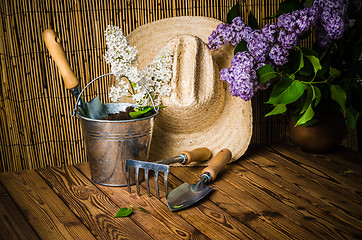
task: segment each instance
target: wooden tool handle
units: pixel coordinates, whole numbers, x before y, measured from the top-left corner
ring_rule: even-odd
[[[63,78],[64,83],[66,88],[68,89],[72,89],[78,86],[79,82],[77,78],[74,74],[67,59],[63,48],[60,42],[60,41],[53,29],[48,29],[44,31],[43,32],[43,41],[44,41],[49,52],[56,64]]]
[[[185,165],[190,163],[193,162],[199,162],[204,161],[210,158],[211,156],[211,151],[207,148],[198,148],[191,151],[184,151],[181,153],[179,154],[184,154],[188,157],[187,158],[183,164]]]
[[[216,155],[211,161],[209,165],[209,166],[204,169],[203,168],[202,174],[206,173],[206,172],[210,173],[211,177],[210,181],[216,180],[215,179],[216,177],[220,171],[221,170],[224,168],[231,159],[232,155],[231,151],[227,149],[223,149],[216,154]]]

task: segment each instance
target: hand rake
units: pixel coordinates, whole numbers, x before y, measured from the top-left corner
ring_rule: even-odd
[[[145,180],[148,197],[150,195],[149,180],[149,172],[150,170],[154,171],[155,183],[157,198],[160,198],[159,189],[158,179],[158,175],[160,171],[164,172],[164,181],[166,196],[168,195],[168,183],[169,165],[175,163],[180,163],[185,165],[194,162],[199,162],[204,161],[209,159],[211,155],[211,151],[207,148],[198,148],[191,151],[183,151],[178,155],[174,157],[153,162],[149,162],[136,160],[127,159],[126,164],[126,172],[127,184],[129,193],[131,193],[130,174],[130,167],[135,167],[135,178],[137,193],[140,197],[140,181],[139,176],[140,168],[144,169]]]

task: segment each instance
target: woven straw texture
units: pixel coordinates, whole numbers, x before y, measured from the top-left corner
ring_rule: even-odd
[[[104,31],[108,24],[120,26],[126,35],[139,26],[160,19],[178,16],[206,16],[225,21],[227,12],[238,1],[234,0],[130,0],[126,1],[46,0],[4,0],[0,5],[0,54],[1,58],[0,109],[0,171],[11,171],[85,162],[86,158],[84,142],[78,119],[68,116],[74,105],[74,98],[64,86],[58,70],[50,57],[41,37],[42,32],[48,28],[53,28],[61,40],[73,70],[80,81],[80,86],[83,87],[95,77],[109,72],[109,67],[105,62],[103,56],[105,50]],[[263,102],[267,99],[267,92],[263,92],[253,99],[253,132],[252,143],[267,143],[283,141],[287,139],[286,125],[281,117],[264,118]],[[263,17],[275,13],[279,0],[261,1],[239,0],[241,13],[245,16],[252,10],[258,20],[265,24]],[[95,82],[85,93],[85,100],[89,100],[98,95],[102,101],[107,102],[107,92],[110,79]],[[356,149],[357,144],[353,135],[344,142],[346,146]]]

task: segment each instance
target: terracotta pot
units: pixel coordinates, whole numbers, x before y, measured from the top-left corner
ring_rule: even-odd
[[[289,129],[290,137],[291,141],[305,151],[315,153],[327,153],[336,150],[341,143],[345,136],[346,132],[346,124],[343,116],[340,112],[334,113],[324,113],[319,115],[318,118],[321,121],[311,126],[300,126],[294,127],[296,123],[292,120],[289,121]]]

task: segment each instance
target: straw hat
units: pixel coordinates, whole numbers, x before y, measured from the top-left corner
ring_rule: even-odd
[[[167,108],[162,109],[156,119],[151,144],[149,159],[153,161],[174,156],[185,150],[190,150],[200,147],[209,147],[214,157],[220,149],[227,148],[232,152],[233,162],[243,155],[249,145],[252,133],[252,110],[250,101],[246,102],[240,98],[232,97],[227,88],[227,84],[219,79],[220,69],[229,67],[234,48],[226,46],[217,51],[210,51],[207,47],[208,37],[221,21],[204,17],[176,17],[161,20],[140,26],[127,36],[131,45],[136,47],[138,51],[138,61],[141,68],[152,61],[160,49],[170,43],[174,48],[173,76],[171,80],[172,93],[170,97],[162,98],[162,102]],[[207,163],[197,164],[198,165],[207,165]]]

